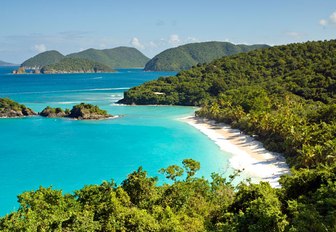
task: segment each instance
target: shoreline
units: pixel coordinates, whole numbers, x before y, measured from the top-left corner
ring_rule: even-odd
[[[207,136],[218,145],[220,149],[230,154],[229,164],[234,169],[241,170],[251,178],[253,182],[258,181],[268,181],[272,187],[280,187],[279,180],[282,175],[290,173],[290,169],[286,162],[284,157],[279,153],[269,151],[264,148],[262,143],[250,136],[242,133],[237,129],[232,129],[229,125],[221,123],[216,123],[213,121],[193,116],[189,116],[181,119],[180,120],[194,127]]]

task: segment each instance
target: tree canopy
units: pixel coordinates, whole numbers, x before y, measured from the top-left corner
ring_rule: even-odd
[[[235,187],[231,184],[234,177],[227,179],[218,174],[213,174],[211,180],[189,175],[179,175],[169,184],[158,185],[158,177],[149,177],[147,173],[142,167],[131,173],[119,186],[113,181],[105,181],[99,185],[87,185],[71,194],[65,194],[60,190],[41,187],[34,191],[25,192],[18,196],[20,206],[18,210],[0,219],[0,231],[89,231],[105,232],[112,231],[227,231],[301,231],[334,231],[336,227],[336,204],[335,196],[336,164],[327,170],[322,167],[312,170],[296,171],[290,176],[285,176],[281,178],[282,188],[274,189],[266,182],[255,184],[244,182]],[[183,170],[187,173],[200,168],[199,162],[189,159],[183,160],[184,168],[173,164],[164,170]]]

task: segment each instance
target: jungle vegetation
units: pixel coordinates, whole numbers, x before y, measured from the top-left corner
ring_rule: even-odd
[[[162,52],[154,57],[147,63],[145,67],[145,71],[180,71],[188,69],[195,65],[199,63],[208,63],[216,59],[226,56],[233,55],[239,53],[246,52],[257,49],[269,47],[268,45],[235,45],[231,43],[227,42],[214,42],[210,42],[192,43],[168,49]]]

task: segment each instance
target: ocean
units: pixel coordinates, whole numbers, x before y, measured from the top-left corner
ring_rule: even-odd
[[[111,114],[120,116],[119,118],[99,121],[82,121],[66,119],[50,119],[37,116],[24,118],[6,119],[0,119],[0,217],[18,208],[17,195],[25,191],[32,191],[42,186],[47,187],[51,186],[55,189],[62,189],[64,193],[70,193],[88,184],[99,184],[103,181],[113,179],[119,184],[125,179],[127,175],[141,166],[152,176],[158,176],[161,184],[165,178],[157,172],[161,168],[173,164],[181,165],[182,159],[191,158],[201,162],[201,169],[197,175],[209,178],[212,172],[228,175],[233,171],[228,168],[230,155],[225,153],[212,141],[193,127],[178,119],[192,115],[196,109],[192,107],[162,106],[127,106],[114,104],[123,97],[123,92],[129,88],[157,78],[177,74],[172,72],[145,72],[140,69],[121,69],[114,73],[76,74],[53,74],[49,75],[37,74],[14,75],[9,73],[16,67],[0,67],[0,97],[8,97],[33,109],[38,112],[47,106],[55,107],[70,108],[75,104],[83,102],[97,105]]]

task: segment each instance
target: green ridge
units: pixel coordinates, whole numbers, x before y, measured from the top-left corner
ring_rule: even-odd
[[[219,59],[207,65],[200,65],[187,71],[180,72],[177,76],[158,79],[133,88],[125,92],[124,97],[120,102],[127,104],[146,104],[191,105],[204,106],[196,115],[222,122],[225,122],[258,137],[268,149],[284,153],[292,165],[303,167],[315,167],[320,163],[328,164],[336,161],[336,142],[335,138],[336,124],[336,40],[320,42],[311,42],[281,46],[258,50]]]
[[[134,48],[128,47],[116,47],[118,48],[100,50],[94,49],[90,49],[77,53],[70,54],[66,57],[72,57],[83,58],[87,59],[104,64],[112,68],[125,68],[144,67],[146,63],[149,59],[141,53],[141,52]]]
[[[85,59],[79,58],[64,58],[57,63],[49,65],[44,66],[41,70],[42,73],[83,73],[102,72],[113,72],[113,70],[109,67],[103,64]]]
[[[193,43],[184,45],[174,48],[168,49],[164,51],[157,55],[146,64],[145,69],[147,71],[179,71],[188,69],[200,63],[208,63],[214,60],[222,57],[239,53],[251,51],[251,50],[269,47],[268,45],[235,45],[231,43],[225,42],[204,42],[200,43]]]
[[[57,63],[58,62],[65,57],[63,55],[57,51],[53,50],[51,51],[47,51],[39,54],[27,60],[21,64],[21,67],[31,68],[35,68],[39,69],[43,67],[44,66]]]

